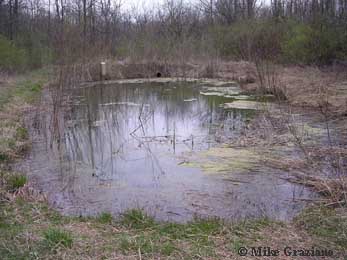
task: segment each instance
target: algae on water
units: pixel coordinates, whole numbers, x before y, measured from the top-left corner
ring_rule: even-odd
[[[228,103],[225,103],[224,106],[225,109],[241,109],[258,110],[262,110],[266,108],[266,103],[259,102],[255,101],[239,100],[236,101]]]
[[[184,166],[201,168],[205,172],[211,174],[227,174],[235,172],[243,172],[248,171],[255,167],[260,160],[260,155],[254,151],[250,149],[242,148],[218,147],[214,147],[206,151],[200,152],[195,157],[190,159],[192,160],[183,164]]]
[[[199,94],[209,96],[207,95],[218,96],[222,96],[239,95],[241,91],[239,87],[231,86],[225,87],[221,87],[221,86],[219,87],[203,87],[204,91],[201,91]]]

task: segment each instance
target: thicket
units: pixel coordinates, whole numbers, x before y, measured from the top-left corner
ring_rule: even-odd
[[[136,61],[143,60],[173,62],[184,62],[196,59],[211,60],[215,59],[252,60],[250,61],[267,60],[278,63],[305,64],[330,64],[336,61],[345,61],[347,54],[347,0],[276,0],[265,6],[262,1],[252,0],[243,1],[237,0],[220,0],[210,1],[200,0],[198,4],[185,3],[181,0],[166,0],[163,5],[153,9],[139,12],[124,11],[120,1],[111,2],[106,0],[76,0],[48,2],[38,0],[34,6],[30,0],[0,0],[0,68],[8,71],[40,67],[49,63],[62,64],[79,62],[84,63],[89,60],[103,58],[129,58]]]
[[[25,50],[21,49],[16,46],[10,41],[8,40],[4,37],[0,36],[0,68],[2,68],[8,70],[20,70],[23,68],[27,61],[27,54]]]
[[[16,40],[10,40],[4,36],[0,35],[0,71],[4,70],[8,72],[19,72],[30,69],[34,69],[42,67],[44,65],[52,63],[53,59],[53,53],[49,47],[25,37],[24,35],[20,35]],[[37,36],[31,36],[34,37],[39,37]]]

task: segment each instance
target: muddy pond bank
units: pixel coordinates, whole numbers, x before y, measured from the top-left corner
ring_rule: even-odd
[[[230,82],[215,84],[211,82],[165,82],[161,81],[145,83],[133,80],[94,85],[90,84],[66,91],[62,103],[57,105],[48,92],[42,107],[47,108],[32,115],[30,131],[34,139],[31,155],[21,166],[41,190],[48,195],[49,202],[63,213],[70,215],[97,215],[103,212],[110,212],[116,216],[130,208],[140,208],[161,220],[186,221],[196,216],[235,219],[267,217],[278,220],[291,220],[310,201],[317,196],[306,187],[287,182],[288,171],[273,168],[264,163],[265,159],[272,154],[282,154],[286,156],[301,156],[294,146],[272,147],[234,144],[243,139],[251,122],[262,117],[265,110],[281,116],[284,109],[268,102],[259,102],[259,97],[244,95],[236,83]],[[319,124],[315,124],[309,117],[295,114],[302,122],[303,130],[307,136],[307,142],[320,135],[324,136],[324,128]]]

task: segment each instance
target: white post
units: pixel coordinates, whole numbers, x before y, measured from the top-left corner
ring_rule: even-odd
[[[107,75],[107,73],[106,62],[101,62],[100,65],[100,70],[101,80],[105,80],[105,79]]]

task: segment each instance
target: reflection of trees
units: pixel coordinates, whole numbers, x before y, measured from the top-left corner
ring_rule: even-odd
[[[76,95],[80,95],[86,97],[86,105],[75,107],[75,112],[71,116],[76,122],[75,126],[68,129],[66,144],[68,148],[68,153],[71,160],[79,160],[92,166],[99,177],[108,178],[114,176],[130,164],[140,160],[150,162],[154,176],[159,176],[164,173],[157,155],[162,153],[165,147],[175,149],[176,143],[184,143],[193,150],[194,144],[207,143],[211,141],[206,139],[210,135],[223,134],[224,130],[235,130],[235,121],[242,118],[234,112],[223,112],[219,105],[227,100],[223,97],[199,95],[199,89],[185,85],[178,85],[172,86],[152,84],[148,86],[129,85],[125,86],[120,85],[110,86],[97,86],[80,90]],[[197,101],[189,102],[183,100],[197,98]],[[230,128],[230,122],[233,122],[234,126]]]

